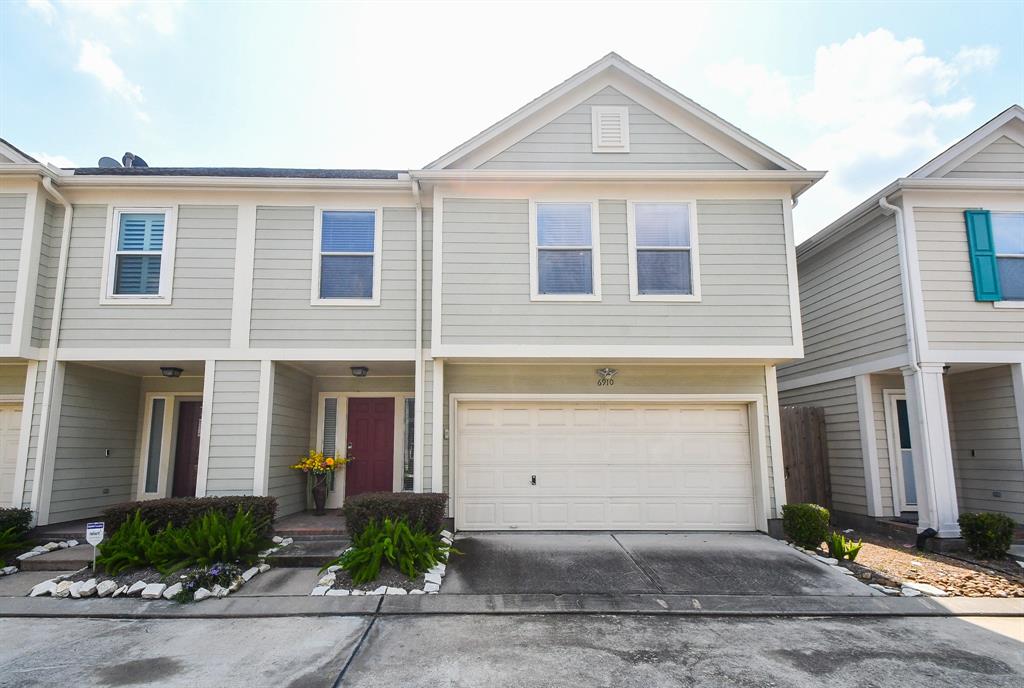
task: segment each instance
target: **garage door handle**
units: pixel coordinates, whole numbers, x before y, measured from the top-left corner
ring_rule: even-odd
[[[537,484],[537,480],[536,475],[531,475],[530,485],[535,485]]]

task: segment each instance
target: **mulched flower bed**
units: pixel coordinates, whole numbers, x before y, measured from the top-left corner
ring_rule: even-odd
[[[425,581],[423,574],[411,580],[403,573],[389,566],[382,566],[378,577],[372,582],[359,585],[353,584],[351,577],[345,570],[335,570],[336,579],[332,589],[360,590],[366,592],[371,592],[383,586],[405,589],[407,592],[416,589],[423,589]]]
[[[1024,569],[1011,560],[971,562],[969,553],[957,553],[951,556],[917,550],[913,545],[883,535],[869,534],[854,534],[853,539],[863,538],[864,544],[851,569],[860,572],[862,567],[876,574],[875,580],[884,584],[900,583],[907,581],[930,584],[945,591],[952,596],[981,597],[1024,597]]]

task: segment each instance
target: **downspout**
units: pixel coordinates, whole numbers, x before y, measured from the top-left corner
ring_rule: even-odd
[[[879,205],[882,209],[894,214],[896,226],[898,250],[901,273],[901,287],[904,304],[906,311],[906,335],[908,346],[908,365],[915,373],[919,372],[919,366],[920,352],[918,351],[916,333],[918,325],[916,318],[916,309],[913,298],[913,291],[910,287],[909,264],[909,250],[904,222],[902,209],[898,206],[890,203],[886,197],[879,197]]]
[[[421,190],[419,181],[411,177],[411,189],[415,201],[416,223],[416,283],[415,326],[414,403],[414,468],[413,491],[422,493],[424,445],[423,421],[424,413],[424,383],[423,336],[422,330],[423,320],[423,231]]]
[[[44,460],[48,448],[46,439],[49,433],[49,429],[57,353],[66,279],[70,248],[70,238],[73,210],[72,204],[54,188],[52,181],[49,177],[42,177],[42,184],[47,193],[64,207],[64,212],[57,277],[51,314],[51,325],[46,357],[46,366],[40,416],[39,435],[37,439],[37,453],[33,476],[32,506],[36,512],[37,525],[45,525],[49,520],[49,505],[43,522],[39,522],[40,514],[39,510],[45,469]]]

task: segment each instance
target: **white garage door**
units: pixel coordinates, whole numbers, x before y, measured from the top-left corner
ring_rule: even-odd
[[[9,506],[12,502],[15,470],[19,443],[22,410],[19,406],[0,406],[0,506]]]
[[[651,529],[752,530],[755,526],[751,454],[747,406],[738,404],[513,402],[461,402],[457,408],[457,458],[456,527],[465,530]]]

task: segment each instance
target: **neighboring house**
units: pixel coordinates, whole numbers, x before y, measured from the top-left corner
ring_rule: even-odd
[[[193,495],[268,494],[278,497],[283,515],[307,506],[306,481],[288,466],[311,447],[356,457],[332,487],[329,506],[366,490],[446,491],[459,529],[767,529],[785,503],[775,365],[802,357],[792,201],[824,174],[809,172],[612,53],[423,169],[406,171],[132,167],[55,170],[6,147],[0,170],[4,264],[3,356],[4,501],[33,507],[41,524],[90,517],[116,501]]]
[[[798,255],[806,358],[779,368],[781,403],[825,408],[834,510],[852,518],[916,518],[919,532],[932,527],[942,537],[957,537],[960,512],[995,511],[1024,523],[1024,373],[1024,110],[1016,104],[904,179],[897,180],[799,246]]]

